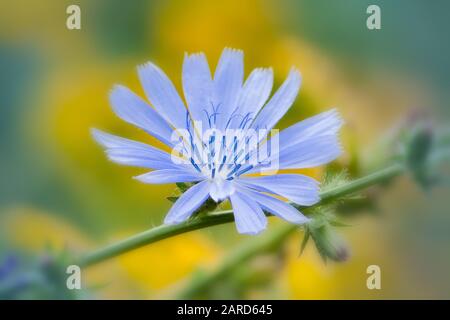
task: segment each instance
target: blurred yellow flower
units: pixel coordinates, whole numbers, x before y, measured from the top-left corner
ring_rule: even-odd
[[[90,247],[90,242],[83,233],[78,230],[71,224],[63,219],[59,218],[53,214],[49,214],[30,207],[21,207],[8,210],[2,215],[0,224],[2,233],[14,246],[34,252],[41,252],[48,248],[57,251],[61,251],[65,249],[69,249],[77,251],[86,250]]]
[[[141,285],[143,289],[152,291],[162,289],[174,284],[194,271],[214,263],[220,255],[220,248],[218,247],[200,232],[194,232],[167,239],[127,253],[119,257],[120,264],[126,271],[130,278]]]
[[[285,266],[281,276],[284,286],[288,293],[289,298],[294,299],[328,299],[333,298],[334,291],[336,286],[336,279],[334,276],[333,264],[325,265],[320,256],[310,242],[308,247],[303,254],[299,258],[299,246],[301,239],[294,237],[289,243],[288,254]]]

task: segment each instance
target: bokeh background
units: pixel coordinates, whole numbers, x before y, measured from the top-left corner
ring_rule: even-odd
[[[183,54],[187,52],[205,51],[212,68],[225,46],[244,49],[246,74],[256,66],[273,66],[278,87],[293,64],[303,73],[302,90],[295,104],[280,124],[281,128],[321,111],[337,106],[346,121],[343,137],[346,153],[340,161],[344,165],[365,166],[354,162],[354,155],[361,155],[393,126],[419,107],[443,123],[449,118],[450,52],[450,2],[443,0],[429,1],[397,0],[383,1],[349,0],[333,1],[255,0],[191,1],[47,0],[43,1],[5,0],[0,5],[0,266],[15,265],[20,288],[25,273],[28,278],[37,264],[41,268],[48,252],[68,251],[79,254],[160,224],[171,203],[165,198],[175,193],[175,185],[158,186],[141,184],[130,178],[143,170],[115,165],[107,161],[102,151],[92,140],[88,129],[95,127],[143,141],[154,142],[141,132],[117,118],[108,105],[108,93],[114,84],[122,83],[142,94],[136,72],[136,65],[152,60],[164,69],[179,88]],[[407,178],[401,178],[383,192],[374,210],[364,210],[351,219],[351,226],[341,230],[353,252],[348,262],[324,264],[311,244],[299,258],[301,233],[292,237],[274,253],[257,257],[239,267],[205,293],[204,298],[346,299],[415,298],[450,298],[450,218],[448,189],[440,186],[426,193]],[[145,299],[173,297],[177,289],[197,274],[216,268],[226,256],[250,237],[237,235],[232,224],[170,238],[83,271],[83,283],[92,298],[130,298]],[[370,31],[366,28],[366,7],[377,3],[382,9],[382,30]],[[382,290],[368,290],[366,286],[366,267],[372,264],[380,265],[382,273]],[[81,7],[82,30],[66,29],[66,7],[74,3]],[[0,283],[10,281],[0,273]],[[320,176],[319,170],[311,175]]]

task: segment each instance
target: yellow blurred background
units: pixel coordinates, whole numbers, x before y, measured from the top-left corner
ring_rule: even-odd
[[[108,104],[108,93],[114,84],[123,84],[143,95],[136,73],[136,66],[150,60],[161,66],[180,90],[182,61],[185,52],[205,52],[213,69],[224,46],[244,50],[246,75],[255,67],[273,66],[276,87],[283,81],[292,65],[299,68],[303,77],[302,88],[295,104],[279,125],[281,129],[318,112],[337,107],[346,121],[343,136],[346,153],[339,161],[344,165],[350,164],[352,152],[366,160],[364,151],[412,110],[422,108],[441,119],[447,119],[450,77],[450,46],[448,40],[450,5],[444,1],[357,1],[231,0],[215,1],[197,0],[143,1],[98,0],[94,1],[46,0],[42,1],[6,0],[0,3],[0,178],[0,265],[2,255],[36,256],[50,248],[57,251],[65,248],[79,254],[160,224],[171,203],[165,198],[176,193],[176,185],[145,185],[130,178],[143,170],[118,166],[109,162],[90,136],[89,130],[94,127],[128,137],[158,145],[156,141],[116,117]],[[406,178],[402,178],[383,193],[374,212],[364,212],[351,219],[351,226],[340,230],[353,249],[348,262],[324,264],[311,244],[299,258],[301,232],[294,236],[276,254],[254,258],[206,293],[205,298],[345,299],[414,298],[449,298],[450,278],[447,273],[450,263],[450,218],[448,214],[448,190],[438,188],[426,194]],[[236,234],[234,226],[227,225],[174,237],[131,252],[87,270],[84,281],[95,298],[169,298],[195,274],[216,268],[225,256],[250,237]],[[382,30],[370,31],[365,26],[367,5],[379,3],[382,10]],[[382,269],[382,290],[368,290],[366,268],[374,263]],[[72,3],[81,7],[81,30],[68,30],[66,9]],[[321,172],[308,172],[319,177]],[[262,275],[254,280],[251,274]]]

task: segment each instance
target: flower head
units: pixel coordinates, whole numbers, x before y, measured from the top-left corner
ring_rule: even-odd
[[[124,120],[144,130],[173,149],[171,154],[146,144],[114,136],[97,130],[93,131],[94,138],[105,147],[109,159],[120,164],[143,167],[153,170],[137,177],[141,182],[156,184],[183,182],[196,183],[180,196],[165,218],[165,224],[174,224],[187,220],[209,197],[217,202],[229,199],[232,205],[238,233],[256,234],[265,229],[267,224],[264,210],[295,224],[305,223],[309,220],[290,204],[275,197],[279,196],[301,206],[313,205],[320,200],[318,182],[311,178],[300,174],[277,174],[278,169],[308,168],[321,165],[333,160],[342,153],[337,135],[343,121],[334,109],[297,123],[279,133],[273,128],[292,105],[300,89],[301,77],[297,70],[292,69],[281,87],[270,97],[273,83],[273,69],[261,68],[253,70],[244,83],[243,53],[238,50],[224,49],[213,77],[204,53],[186,55],[183,63],[182,82],[186,107],[169,78],[154,64],[148,63],[138,68],[139,76],[150,105],[144,100],[125,87],[117,86],[112,90],[110,98],[115,113]]]

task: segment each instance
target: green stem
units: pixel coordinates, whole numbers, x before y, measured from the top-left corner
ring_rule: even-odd
[[[234,221],[232,210],[226,210],[183,222],[175,225],[162,225],[145,231],[120,241],[107,246],[81,258],[79,265],[84,267],[93,265],[127,252],[158,241],[174,236],[191,231],[204,228],[211,226],[223,224]]]
[[[227,211],[216,212],[192,219],[176,225],[162,225],[135,235],[131,237],[105,247],[83,257],[78,263],[83,267],[90,266],[143,246],[180,234],[189,232],[195,230],[228,223],[234,221],[232,210],[225,210]],[[384,182],[400,174],[404,171],[404,167],[400,165],[396,164],[366,176],[321,193],[321,200],[317,205],[327,202],[336,198],[351,194],[366,188],[372,185]],[[246,254],[240,253],[244,256],[239,256],[235,259],[241,259],[246,257]],[[259,244],[264,247],[264,241]],[[284,234],[284,232],[279,233]]]
[[[281,224],[260,237],[253,237],[226,256],[218,267],[208,273],[205,273],[194,278],[177,295],[177,299],[192,299],[200,295],[213,285],[231,273],[237,266],[241,265],[252,258],[262,253],[268,252],[270,250],[278,247],[293,233],[298,230],[298,226],[291,224]],[[328,201],[356,192],[373,185],[385,182],[404,172],[403,166],[395,165],[390,167],[332,189],[321,194],[321,204]]]
[[[177,299],[191,299],[197,297],[206,290],[213,284],[222,279],[235,269],[235,267],[241,265],[252,258],[262,253],[270,251],[271,249],[279,247],[282,242],[290,235],[294,232],[298,230],[298,226],[296,225],[286,223],[275,227],[271,231],[266,233],[259,237],[253,237],[246,242],[239,246],[238,250],[234,250],[227,256],[226,256],[218,267],[209,273],[205,273],[193,278],[189,284],[177,294]]]
[[[345,184],[332,189],[321,193],[321,203],[327,202],[336,198],[337,198],[355,193],[373,185],[378,184],[384,183],[401,174],[405,171],[405,167],[400,164],[395,164],[385,168],[377,171],[373,173],[355,180],[353,180]]]

